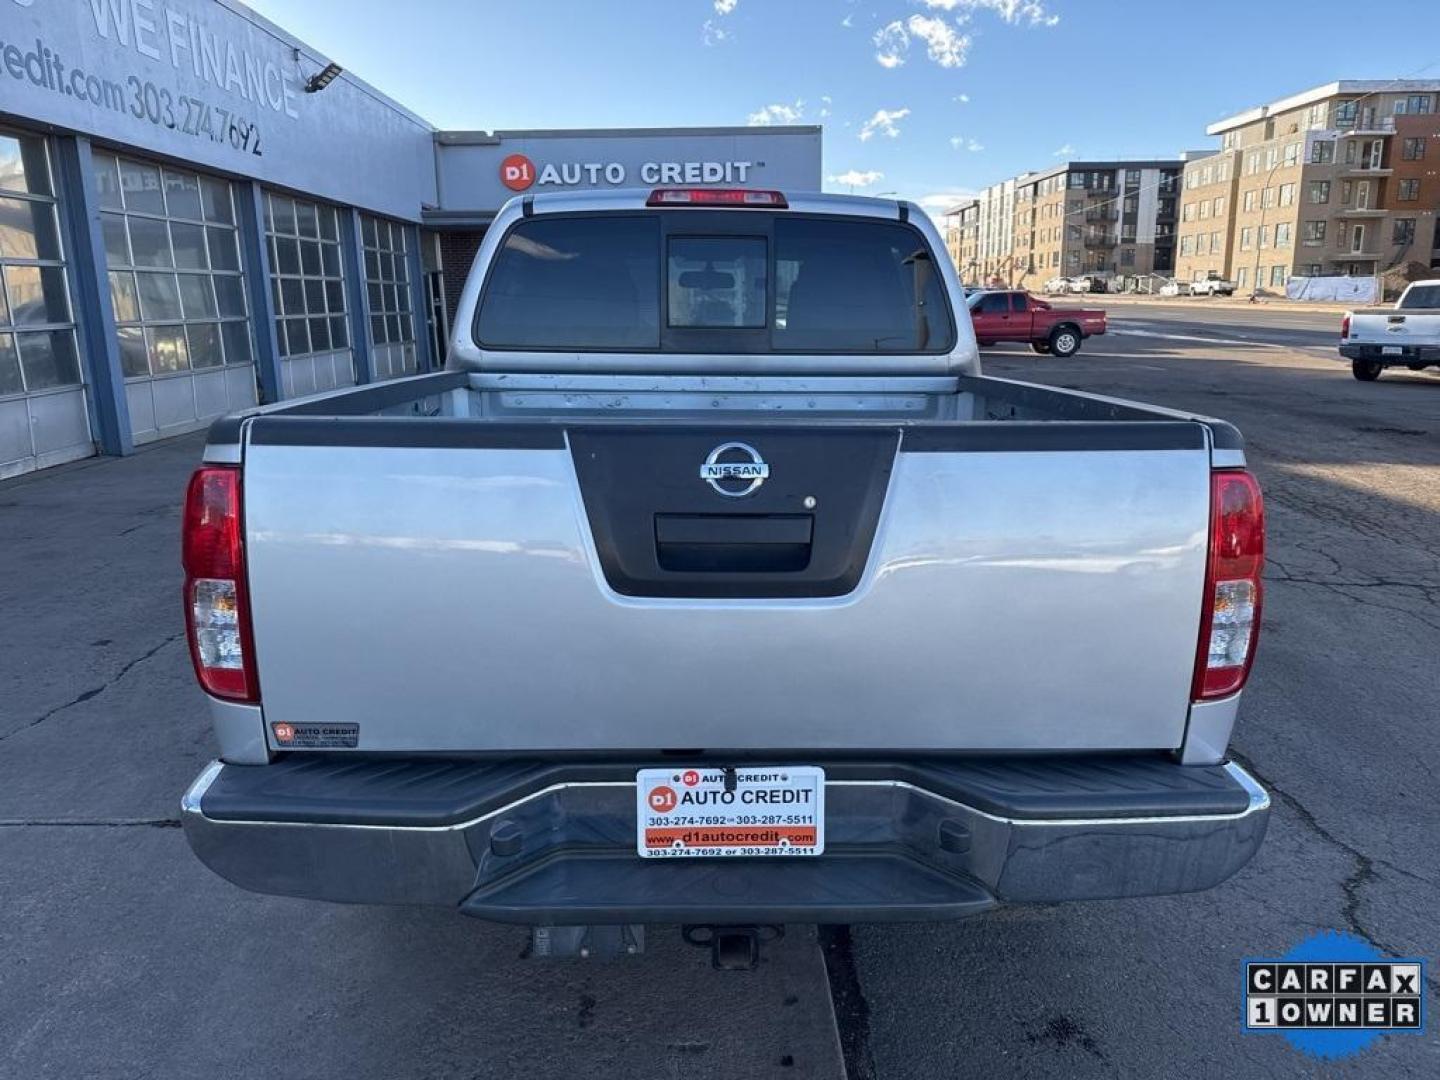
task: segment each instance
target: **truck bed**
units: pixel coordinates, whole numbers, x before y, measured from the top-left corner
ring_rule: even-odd
[[[1210,467],[1240,462],[1238,433],[1217,420],[983,376],[858,378],[522,375],[448,372],[271,407],[216,423],[206,460],[244,465],[246,542],[266,728],[343,721],[355,737],[335,750],[500,754],[523,751],[800,750],[1174,750],[1185,737],[1205,566]],[[709,450],[733,440],[759,447],[773,470],[763,489],[744,501],[717,499],[696,473]]]

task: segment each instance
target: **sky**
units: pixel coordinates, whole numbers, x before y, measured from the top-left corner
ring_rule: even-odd
[[[1379,24],[1352,0],[417,0],[248,0],[250,6],[441,129],[708,126],[783,123],[822,124],[826,189],[910,197],[935,214],[1000,178],[1078,158],[1164,157],[1217,144],[1203,132],[1208,122],[1337,79],[1440,78],[1440,0],[1389,0]]]

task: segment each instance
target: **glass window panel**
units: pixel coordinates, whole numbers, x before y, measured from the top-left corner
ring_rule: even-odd
[[[281,294],[282,298],[281,313],[288,315],[305,314],[303,286],[301,280],[294,278],[281,279]]]
[[[408,286],[403,285],[397,290],[398,310],[404,314],[408,314],[411,308],[410,303],[410,294]]]
[[[339,281],[329,280],[324,283],[327,301],[327,310],[332,313],[343,313],[346,309],[343,284]]]
[[[377,276],[383,281],[393,281],[395,276],[394,258],[390,253],[382,252],[378,258],[378,264],[379,272]]]
[[[220,366],[223,362],[223,358],[219,323],[193,323],[187,326],[189,353],[192,368],[197,369]]]
[[[198,220],[202,217],[200,188],[198,177],[191,173],[180,173],[165,169],[163,173],[167,212],[170,217],[178,217]]]
[[[156,375],[164,374],[187,370],[189,366],[188,357],[188,348],[183,326],[146,328],[146,334],[150,356],[151,370]]]
[[[53,387],[79,384],[81,380],[72,330],[59,330],[46,332],[17,334],[16,339],[27,389],[32,392]]]
[[[310,352],[305,318],[286,319],[286,333],[290,348],[290,356]]]
[[[324,240],[334,241],[338,240],[338,223],[336,211],[331,207],[319,207],[318,211],[320,235]]]
[[[176,320],[181,318],[180,298],[175,278],[172,274],[152,273],[138,273],[137,280],[142,319],[155,321]]]
[[[276,271],[283,274],[298,274],[300,270],[300,262],[298,241],[278,236],[275,241]]]
[[[121,192],[119,168],[117,159],[111,155],[95,154],[94,159],[97,192],[99,204],[102,208],[118,210],[123,207]]]
[[[0,256],[24,259],[59,259],[60,253],[53,206],[48,203],[14,198],[0,198]]]
[[[376,243],[376,221],[373,217],[362,215],[361,221],[362,235],[362,241],[365,246],[374,247]]]
[[[178,279],[184,317],[189,319],[214,317],[217,313],[209,275],[181,274]]]
[[[123,372],[126,378],[144,377],[150,374],[143,327],[119,327],[118,334],[120,358]]]
[[[383,285],[373,282],[367,284],[368,303],[372,311],[382,311],[384,307]]]
[[[122,215],[111,213],[102,213],[101,217],[107,264],[112,267],[131,266],[125,220]]]
[[[226,364],[247,364],[252,361],[250,335],[248,322],[238,321],[221,324],[221,332],[224,343]]]
[[[236,233],[229,229],[210,227],[207,231],[209,242],[209,251],[212,268],[216,270],[239,271],[240,267]]]
[[[373,251],[367,250],[364,255],[366,279],[373,281],[379,278],[379,256]]]
[[[170,267],[172,263],[168,232],[165,222],[146,218],[130,217],[128,221],[132,253],[135,266]]]
[[[152,165],[125,159],[119,159],[120,181],[126,208],[132,211],[164,215],[165,210],[159,169]]]
[[[267,233],[274,233],[273,202],[275,196],[267,194],[262,200],[264,217],[264,228]]]
[[[337,349],[348,347],[348,326],[343,316],[330,317],[330,333],[333,347]]]
[[[392,315],[387,317],[387,323],[390,342],[398,342],[406,340],[407,336],[402,331],[402,322],[399,316]]]
[[[208,269],[205,230],[203,226],[172,222],[170,226],[175,262],[178,268]]]
[[[283,319],[276,318],[274,321],[277,345],[280,355],[288,357],[290,355],[285,335]]]
[[[378,345],[387,343],[386,330],[386,325],[384,317],[379,315],[371,315],[371,333],[373,342]]]
[[[309,323],[309,330],[313,352],[326,351],[330,349],[328,318],[310,318]]]
[[[296,207],[297,230],[300,236],[308,238],[317,238],[319,234],[319,228],[317,210],[313,203],[297,202]]]
[[[108,275],[114,316],[117,322],[134,322],[141,319],[134,274],[121,271],[110,271]]]
[[[50,195],[52,191],[44,140],[37,138],[0,135],[0,189],[38,195]]]
[[[200,181],[205,220],[233,225],[235,220],[230,182],[202,176]]]
[[[63,269],[56,267],[12,266],[5,267],[4,275],[9,297],[10,319],[17,325],[38,325],[70,321]]]
[[[382,287],[383,301],[381,309],[387,313],[398,311],[397,291],[395,285],[386,285]]]
[[[213,282],[216,294],[218,313],[223,317],[245,317],[247,313],[244,288],[242,279],[236,276],[221,275],[214,277]]]
[[[337,245],[322,245],[322,271],[326,276],[338,278],[342,276],[340,252]]]
[[[308,279],[304,282],[306,305],[306,312],[313,315],[325,313],[324,281],[315,279]]]
[[[23,393],[24,386],[20,368],[18,355],[13,334],[0,334],[0,396]]]
[[[300,241],[300,248],[303,274],[319,276],[321,273],[320,244],[316,241]]]
[[[0,287],[0,326],[6,326],[11,322],[8,304],[5,295],[4,289]]]
[[[292,236],[296,234],[297,228],[297,221],[295,203],[291,198],[281,195],[271,195],[270,199],[271,203],[273,219],[273,232]]]

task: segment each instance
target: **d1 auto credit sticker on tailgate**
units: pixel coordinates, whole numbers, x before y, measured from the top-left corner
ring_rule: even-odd
[[[642,858],[696,857],[813,856],[824,852],[824,770],[810,766],[776,766],[732,769],[703,768],[647,769],[637,773],[637,851]]]

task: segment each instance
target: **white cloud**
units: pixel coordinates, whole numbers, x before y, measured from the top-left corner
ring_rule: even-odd
[[[904,64],[913,39],[922,42],[930,59],[941,67],[952,68],[963,66],[967,59],[972,39],[941,18],[914,14],[903,20],[895,20],[880,29],[872,38],[876,49],[875,58],[882,67],[893,69]]]
[[[1076,152],[1075,147],[1068,142],[1051,153],[1053,157],[1069,157]]]
[[[971,200],[977,197],[977,192],[967,189],[950,189],[922,195],[915,201],[933,217],[937,217],[957,205]]]
[[[895,20],[875,33],[873,40],[876,50],[876,60],[883,67],[892,69],[905,64],[905,53],[909,50],[910,38],[902,21]]]
[[[729,15],[734,11],[738,4],[738,0],[714,0],[714,9],[716,13],[722,16]]]
[[[885,178],[883,172],[871,170],[865,171],[852,169],[847,172],[829,177],[830,183],[850,187],[868,187]]]
[[[832,100],[829,95],[822,95],[820,99],[821,105],[817,115],[821,118],[830,117]]]
[[[731,33],[722,27],[712,19],[707,19],[702,26],[702,40],[705,46],[714,46],[730,39]]]
[[[1025,23],[1031,26],[1053,27],[1060,21],[1060,17],[1048,11],[1043,0],[920,0],[927,8],[949,11],[959,10],[964,18],[978,10],[989,10],[1007,23],[1016,24]]]
[[[956,135],[950,138],[949,142],[952,148],[957,150],[964,149],[973,152],[978,152],[984,149],[984,145],[972,138],[968,138]]]
[[[907,107],[896,110],[878,109],[872,117],[863,124],[858,136],[861,141],[867,141],[877,134],[881,134],[892,139],[898,137],[900,133],[897,123],[909,115],[911,110]]]
[[[844,28],[852,28],[854,15],[851,13],[845,16],[840,25]]]
[[[952,100],[958,103],[967,104],[970,102],[970,95],[963,93],[953,96]]]
[[[908,32],[926,43],[928,57],[940,66],[946,68],[960,67],[965,64],[971,40],[968,36],[958,32],[941,18],[931,18],[916,14],[907,19]]]
[[[804,114],[804,100],[797,99],[793,105],[778,103],[767,105],[748,115],[746,123],[750,126],[768,126],[794,124],[801,120]]]

